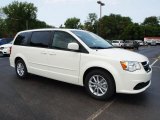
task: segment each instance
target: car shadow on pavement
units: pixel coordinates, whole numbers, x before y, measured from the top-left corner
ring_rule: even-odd
[[[36,87],[34,88],[33,88],[41,91],[43,90],[43,92],[47,93],[48,91],[51,92],[56,92],[58,91],[62,93],[63,94],[69,94],[73,96],[74,97],[83,97],[87,99],[89,98],[91,100],[93,99],[95,101],[101,101],[99,100],[95,100],[95,99],[90,97],[87,93],[84,87],[67,83],[51,79],[35,75],[31,74],[29,74],[29,75],[25,80],[17,79],[16,78],[16,82],[18,80],[20,83],[30,87],[32,89],[32,86]],[[147,100],[147,97],[146,92],[141,92],[143,93],[135,94],[116,94],[108,100],[101,102],[112,101],[114,99],[119,100],[117,101],[122,102],[130,104],[140,104]]]
[[[144,92],[136,94],[117,94],[116,98],[117,100],[118,101],[126,104],[130,104],[139,105],[143,103],[148,101],[148,97],[149,97],[146,92],[145,90]]]
[[[6,58],[10,56],[8,55],[6,55],[0,54],[0,58]]]
[[[51,95],[52,93],[58,96],[64,96],[63,95],[63,93],[65,97],[68,93],[69,96],[77,97],[79,96],[83,97],[82,96],[86,98],[91,98],[87,94],[85,90],[85,88],[80,86],[67,83],[51,79],[35,75],[31,74],[29,74],[29,75],[26,79],[22,80],[20,79],[16,79],[16,85],[18,82],[19,86],[18,84],[19,88],[22,84],[23,87],[23,85],[27,87],[27,85],[30,89],[34,90],[41,91],[41,93],[36,93],[39,94],[41,97],[41,94],[49,94]],[[58,94],[59,92],[59,95]]]

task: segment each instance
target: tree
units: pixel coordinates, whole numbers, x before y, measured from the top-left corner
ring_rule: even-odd
[[[159,18],[155,16],[153,16],[145,18],[144,23],[143,21],[142,25],[144,29],[144,36],[160,36],[160,23],[159,25],[160,21],[159,23]]]
[[[4,14],[2,9],[0,7],[0,38],[4,36],[6,36],[7,33],[9,33],[9,30],[8,32],[6,28],[8,27],[7,26],[5,19],[6,18],[5,14]]]
[[[142,25],[141,27],[138,23],[135,23],[128,25],[124,31],[121,36],[122,39],[127,40],[125,39],[132,40],[137,40],[141,39],[141,41],[144,37],[144,31]]]
[[[7,30],[7,25],[5,20],[0,18],[0,38],[2,37],[6,37],[9,33],[9,36],[11,34],[10,31]]]
[[[6,15],[4,13],[2,8],[0,8],[0,19],[5,19],[6,17]]]
[[[51,26],[47,24],[43,21],[37,20],[37,19],[33,21],[30,23],[30,29],[34,29],[37,28],[35,29],[42,28],[56,28],[53,26]]]
[[[19,31],[21,31],[27,29],[43,28],[47,28],[54,27],[47,24],[43,21],[38,20],[36,19],[37,13],[37,7],[35,7],[33,3],[21,2],[15,1],[10,4],[2,8],[0,8],[0,32],[1,36],[13,36]]]
[[[22,30],[28,29],[29,27],[30,22],[34,21],[35,20],[36,20],[37,7],[34,6],[34,4],[25,2],[21,2],[15,1],[13,2],[7,6],[3,7],[2,9],[7,18],[6,20],[8,27],[9,30],[10,28],[12,32],[15,33]]]
[[[121,39],[121,35],[124,31],[128,25],[132,24],[132,22],[130,18],[128,17],[123,17],[120,15],[110,14],[112,15],[102,17],[99,21],[99,23],[98,23],[100,27],[99,26],[98,32],[99,30],[99,35],[104,38],[107,39]]]
[[[89,31],[96,33],[97,33],[97,28],[98,24],[96,23],[98,23],[97,18],[98,18],[96,14],[94,13],[89,13],[87,19],[84,24],[84,28]]]
[[[69,18],[65,21],[64,26],[65,24],[65,28],[77,29],[82,27],[80,21],[80,19],[75,17],[71,18]]]
[[[156,16],[153,16],[145,18],[144,22],[142,24],[146,26],[148,25],[153,26],[159,26],[159,21],[157,17]]]

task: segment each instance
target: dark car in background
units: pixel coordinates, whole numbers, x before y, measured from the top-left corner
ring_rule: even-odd
[[[124,44],[124,48],[129,48],[133,49],[134,47],[134,41],[132,40],[125,40]]]
[[[10,43],[13,39],[14,38],[0,38],[0,45],[2,45]]]
[[[138,42],[135,40],[125,40],[124,44],[124,48],[133,49],[134,49],[138,50],[140,45],[139,42]]]

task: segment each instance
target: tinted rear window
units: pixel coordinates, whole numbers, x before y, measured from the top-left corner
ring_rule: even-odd
[[[25,45],[23,46],[27,45],[28,40],[30,39],[31,33],[32,32],[23,32],[25,33],[20,33],[16,38],[14,44],[15,45]]]
[[[30,46],[40,47],[47,48],[51,37],[51,32],[49,31],[40,31],[36,32],[33,32],[32,35],[30,43]]]

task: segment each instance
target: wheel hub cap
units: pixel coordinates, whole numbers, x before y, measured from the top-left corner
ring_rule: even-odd
[[[22,63],[18,63],[17,66],[17,72],[19,76],[23,76],[24,74],[24,65]]]
[[[107,92],[108,88],[108,86],[107,82],[102,76],[98,75],[96,75],[92,76],[89,80],[89,88],[92,93],[97,96],[102,96]]]

